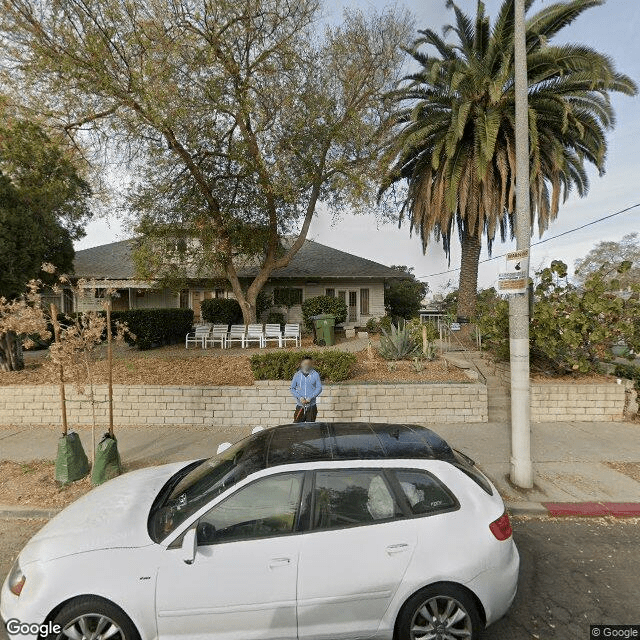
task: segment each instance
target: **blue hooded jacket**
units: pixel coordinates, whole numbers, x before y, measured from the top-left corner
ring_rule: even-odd
[[[304,398],[311,400],[307,406],[312,406],[316,404],[316,398],[322,391],[322,385],[320,377],[318,373],[315,369],[311,369],[306,376],[300,369],[296,372],[292,380],[290,389],[291,393],[297,402],[297,406],[303,406],[299,399]]]

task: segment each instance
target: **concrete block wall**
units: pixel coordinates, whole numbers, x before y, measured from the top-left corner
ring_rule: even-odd
[[[191,425],[251,427],[260,424],[267,426],[290,422],[294,407],[288,383],[277,381],[261,381],[252,386],[193,387],[189,386],[114,385],[114,421],[116,425]],[[382,422],[442,423],[447,422],[487,422],[487,388],[480,384],[426,384],[347,384],[327,385],[319,401],[319,418],[331,420],[356,420]],[[0,386],[0,423],[19,425],[44,424],[60,424],[59,389],[55,386]],[[69,426],[90,424],[93,419],[88,395],[80,395],[70,384],[66,388]],[[95,390],[97,422],[104,424],[107,419],[106,386],[98,386]]]
[[[621,421],[625,419],[626,388],[624,384],[611,383],[607,384],[579,384],[531,383],[531,420],[535,422],[590,421]]]

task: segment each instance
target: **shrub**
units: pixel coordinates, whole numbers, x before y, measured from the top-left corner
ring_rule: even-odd
[[[284,313],[280,312],[273,311],[268,314],[266,319],[266,323],[273,324],[277,324],[284,325],[286,322],[286,317]]]
[[[214,324],[244,324],[242,311],[239,303],[236,299],[226,298],[212,298],[201,301],[201,314],[204,321]]]
[[[640,366],[628,364],[617,364],[614,369],[614,375],[618,377],[632,380],[636,389],[640,391]]]
[[[339,298],[328,296],[317,296],[305,300],[302,305],[302,311],[305,325],[311,329],[313,324],[310,318],[313,316],[323,314],[332,314],[336,317],[335,321],[336,325],[345,322],[347,315],[347,306],[345,301]]]
[[[126,323],[129,330],[133,335],[125,334],[125,340],[132,346],[136,346],[141,350],[147,350],[157,346],[184,340],[185,335],[191,330],[193,323],[193,310],[178,308],[158,308],[156,309],[133,309],[121,311],[112,311],[111,316],[114,327],[116,322]]]
[[[357,359],[354,354],[333,350],[320,352],[292,351],[277,351],[252,355],[250,361],[254,377],[258,380],[290,380],[298,369],[303,355],[310,353],[314,359],[316,368],[322,379],[337,382],[343,381],[350,378]]]
[[[370,318],[367,322],[365,326],[366,331],[370,334],[377,334],[381,332],[381,324],[379,318]]]
[[[567,266],[563,262],[554,260],[550,266],[536,273],[538,283],[535,289],[534,307],[530,325],[530,346],[531,360],[542,368],[560,373],[587,373],[599,370],[600,362],[610,357],[612,347],[622,342],[635,351],[640,350],[640,333],[634,329],[634,320],[640,315],[639,286],[632,287],[634,295],[626,299],[609,292],[606,277],[613,268],[606,265],[587,279],[582,287],[576,287],[567,280]],[[477,324],[482,336],[483,346],[499,358],[505,360],[509,359],[509,303],[494,296],[478,303],[478,315]]]
[[[379,351],[383,358],[387,360],[398,360],[407,359],[416,356],[421,350],[421,345],[415,341],[411,333],[410,327],[405,323],[400,321],[397,327],[392,324],[390,332],[383,329],[383,333],[381,337]]]

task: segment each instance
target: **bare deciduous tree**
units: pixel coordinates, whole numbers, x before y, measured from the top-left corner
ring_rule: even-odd
[[[272,272],[287,265],[303,244],[319,201],[336,213],[346,206],[364,208],[375,205],[375,190],[381,176],[379,161],[394,123],[389,92],[398,80],[411,27],[408,16],[390,11],[369,16],[349,11],[340,26],[325,25],[318,0],[143,0],[134,3],[75,0],[52,4],[43,0],[1,0],[0,37],[12,66],[9,78],[38,110],[81,144],[92,131],[92,141],[114,143],[131,151],[137,180],[131,195],[137,230],[144,240],[136,253],[141,274],[150,278],[180,279],[189,274],[227,277],[248,323],[256,318],[256,297]]]

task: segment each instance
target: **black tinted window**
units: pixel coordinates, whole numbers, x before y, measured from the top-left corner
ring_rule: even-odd
[[[291,462],[312,461],[318,459],[327,459],[329,455],[326,448],[325,425],[317,423],[313,425],[297,425],[289,427],[280,427],[273,430],[273,435],[269,445],[267,461],[269,466]]]
[[[400,470],[395,472],[396,477],[414,515],[422,515],[452,508],[456,506],[456,502],[452,495],[441,483],[428,473],[417,470]]]
[[[323,529],[375,523],[403,516],[382,473],[375,470],[328,470],[316,472],[315,478],[313,524],[313,529]]]

